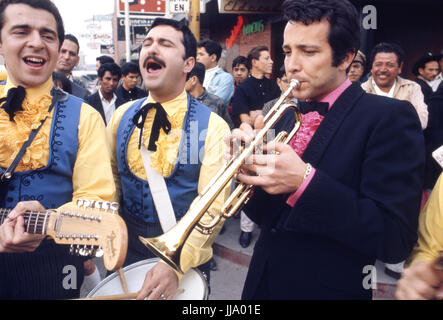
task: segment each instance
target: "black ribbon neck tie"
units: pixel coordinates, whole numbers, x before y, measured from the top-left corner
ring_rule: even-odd
[[[160,130],[161,128],[168,135],[171,129],[171,125],[167,117],[166,112],[163,107],[160,103],[148,103],[139,110],[136,114],[133,119],[133,124],[140,129],[139,144],[139,150],[141,147],[144,124],[148,113],[151,108],[156,108],[156,113],[152,127],[149,142],[148,150],[154,152],[157,150],[156,142],[158,141]]]
[[[2,105],[2,107],[9,116],[10,118],[10,122],[11,120],[12,122],[16,112],[24,110],[22,109],[22,105],[25,98],[26,94],[25,88],[21,86],[16,87],[18,88],[13,88],[9,89],[6,97],[0,99],[0,103],[6,102]]]
[[[321,115],[325,117],[329,110],[329,103],[325,102],[322,102],[310,101],[308,102],[299,102],[298,106],[302,114],[306,114],[307,113],[316,111],[317,112]]]

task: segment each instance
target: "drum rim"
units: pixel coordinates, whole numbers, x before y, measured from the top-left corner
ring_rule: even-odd
[[[101,288],[103,284],[107,283],[112,280],[116,277],[118,277],[118,275],[117,270],[114,270],[112,274],[106,277],[102,280],[90,291],[86,297],[89,298],[93,297],[94,294]],[[161,260],[159,259],[161,258],[151,258],[143,260],[142,260],[126,266],[126,267],[122,268],[123,272],[136,268],[141,265],[144,265],[150,263],[156,263]],[[208,300],[208,294],[209,296],[208,288],[208,284],[206,278],[201,271],[197,268],[192,268],[192,270],[196,272],[200,277],[203,281],[204,285],[203,300]]]

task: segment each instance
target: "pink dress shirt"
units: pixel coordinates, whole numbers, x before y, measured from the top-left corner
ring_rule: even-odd
[[[290,142],[291,145],[299,156],[300,157],[302,156],[311,139],[324,117],[315,112],[310,112],[302,116],[302,124],[299,130],[295,136]],[[347,78],[342,84],[320,101],[329,103],[329,111],[335,102],[346,89],[353,83]],[[286,203],[292,207],[293,207],[305,190],[314,176],[316,171],[313,167],[311,172],[298,189],[297,191],[290,195]]]

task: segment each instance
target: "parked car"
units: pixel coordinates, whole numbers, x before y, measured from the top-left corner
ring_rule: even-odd
[[[95,71],[76,70],[72,73],[74,78],[81,82],[83,85],[90,93],[94,93],[96,91],[97,81],[97,75],[96,71]]]

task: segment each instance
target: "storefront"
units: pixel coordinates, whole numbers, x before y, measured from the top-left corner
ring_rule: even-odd
[[[361,50],[369,57],[370,51],[379,42],[394,42],[400,45],[406,52],[406,58],[402,76],[413,78],[411,71],[413,64],[426,52],[432,52],[438,55],[443,48],[443,25],[441,21],[442,12],[441,7],[441,0],[406,0],[393,2],[388,0],[350,0],[361,14]],[[282,19],[280,9],[283,1],[277,0],[212,0],[206,4],[206,14],[201,14],[201,39],[210,38],[220,43],[225,50],[220,65],[230,72],[232,61],[238,55],[246,55],[252,47],[259,45],[267,45],[271,50],[271,55],[274,61],[274,73],[283,63],[284,58],[282,52],[283,34],[285,23]]]
[[[274,64],[274,70],[280,66],[282,62],[281,44],[276,47],[274,42],[281,32],[282,28],[280,9],[282,0],[273,1],[251,0],[213,0],[206,4],[206,13],[201,15],[201,39],[209,38],[220,43],[224,50],[220,63],[221,67],[231,72],[232,61],[239,55],[247,56],[248,53],[254,46],[265,45],[270,48],[272,57],[280,56]]]

